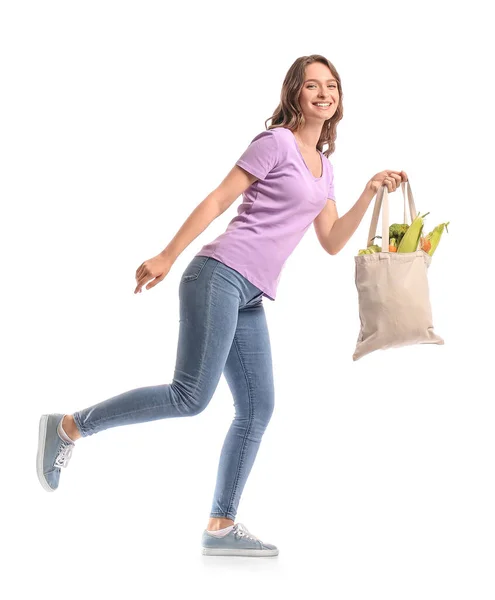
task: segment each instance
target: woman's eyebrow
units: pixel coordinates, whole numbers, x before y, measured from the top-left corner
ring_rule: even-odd
[[[315,79],[307,79],[309,80],[305,81],[305,83],[310,82],[308,81],[313,81],[317,82],[319,80]],[[334,79],[328,79],[327,82],[329,81],[333,81],[336,82],[336,80]]]

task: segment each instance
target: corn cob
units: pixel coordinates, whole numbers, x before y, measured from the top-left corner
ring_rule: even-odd
[[[426,213],[426,214],[422,216],[419,213],[416,217],[405,233],[397,249],[397,252],[406,253],[415,252],[417,249],[424,225],[423,218],[430,213]]]
[[[448,223],[443,223],[435,227],[432,232],[431,232],[426,236],[426,240],[429,240],[431,244],[429,249],[427,253],[432,256],[438,245],[444,229],[444,226],[448,233],[447,225],[451,222],[446,222]]]
[[[375,253],[377,252],[381,252],[381,247],[377,245],[372,245],[365,249],[363,249],[358,251],[358,255],[369,254]]]

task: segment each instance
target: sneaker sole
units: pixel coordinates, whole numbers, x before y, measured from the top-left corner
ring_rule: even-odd
[[[203,548],[202,553],[203,555],[216,556],[243,556],[264,557],[277,556],[279,553],[278,548],[277,550],[249,549],[225,549],[207,548]]]
[[[38,478],[42,486],[46,491],[52,492],[56,491],[50,487],[44,477],[43,470],[43,461],[45,445],[47,425],[48,421],[48,415],[42,415],[40,419],[39,425],[39,429],[38,448],[36,465]]]

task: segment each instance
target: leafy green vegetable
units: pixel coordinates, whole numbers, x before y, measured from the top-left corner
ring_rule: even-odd
[[[389,238],[396,238],[396,244],[398,247],[401,242],[402,238],[409,228],[409,224],[401,224],[395,223],[389,226]]]

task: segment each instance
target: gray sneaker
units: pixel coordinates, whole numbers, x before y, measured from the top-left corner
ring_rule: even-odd
[[[231,531],[223,537],[219,538],[209,534],[207,530],[204,530],[202,538],[203,554],[213,556],[255,556],[259,557],[266,556],[276,556],[279,552],[277,547],[271,544],[264,543],[248,531],[246,527],[241,523],[236,523]]]
[[[45,490],[50,492],[54,491],[58,488],[61,469],[67,467],[75,444],[68,438],[60,428],[64,414],[49,414],[41,416],[39,424],[39,433],[37,459],[37,473],[39,481]]]

